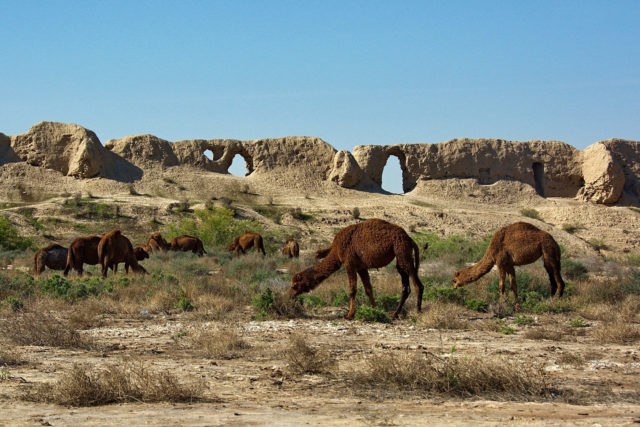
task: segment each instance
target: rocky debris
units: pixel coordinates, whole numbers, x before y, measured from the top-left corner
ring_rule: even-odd
[[[39,166],[55,170],[63,174],[80,178],[90,178],[99,175],[104,164],[105,150],[95,133],[78,125],[52,122],[41,122],[31,127],[29,131],[23,134],[11,136],[11,147],[18,157],[32,166]]]
[[[106,141],[105,148],[127,160],[131,163],[143,169],[152,168],[158,166],[163,168],[178,165],[179,161],[172,148],[171,144],[167,141],[152,135],[144,134],[146,135],[137,135]]]
[[[344,188],[353,188],[362,180],[363,172],[353,156],[349,151],[341,150],[336,153],[333,160],[333,165],[329,175],[329,179]]]
[[[579,197],[584,200],[604,204],[612,204],[618,201],[622,193],[625,182],[625,177],[622,167],[616,163],[612,154],[605,144],[600,142],[587,147],[583,152],[583,156],[582,171],[585,183]]]

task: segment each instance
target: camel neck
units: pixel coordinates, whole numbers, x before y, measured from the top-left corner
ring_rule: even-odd
[[[341,267],[342,263],[337,256],[333,250],[320,262],[320,263],[313,268],[313,270],[316,274],[316,278],[320,281],[324,280],[330,275],[336,271]]]
[[[464,270],[464,274],[469,281],[473,281],[477,280],[481,277],[489,272],[495,263],[495,262],[488,249],[484,256],[479,262],[472,266]]]

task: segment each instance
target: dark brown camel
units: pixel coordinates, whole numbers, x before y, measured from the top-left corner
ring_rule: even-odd
[[[141,261],[145,259],[149,258],[149,246],[145,245],[141,245],[134,248],[134,254],[136,258],[137,261]]]
[[[286,255],[290,258],[294,258],[292,257],[298,258],[299,256],[299,245],[297,241],[293,239],[288,239],[290,240],[287,240],[284,246],[281,251],[282,255]]]
[[[321,249],[317,250],[315,253],[315,258],[318,259],[322,259],[326,257],[330,252],[331,251],[331,247],[323,249]]]
[[[52,244],[44,248],[39,249],[34,256],[34,273],[36,276],[42,273],[46,267],[53,270],[65,270],[66,265],[68,249],[57,244]]]
[[[227,251],[235,251],[236,257],[239,257],[241,251],[243,254],[252,247],[255,247],[256,251],[260,250],[264,256],[266,254],[263,243],[263,239],[261,235],[257,233],[251,232],[246,232],[241,235],[237,236],[231,244],[226,247]]]
[[[199,256],[203,256],[206,252],[203,246],[203,242],[198,238],[194,236],[186,235],[182,235],[172,239],[170,245],[170,249],[173,251],[191,251]]]
[[[67,257],[66,265],[64,271],[64,276],[67,276],[69,272],[72,268],[77,271],[79,275],[83,275],[83,264],[95,265],[99,263],[97,247],[103,235],[91,235],[89,236],[79,237],[73,240],[69,247]]]
[[[514,266],[526,265],[534,262],[542,256],[544,260],[544,265],[550,280],[550,295],[554,296],[558,290],[558,298],[563,295],[565,284],[561,276],[561,266],[560,262],[561,254],[558,244],[550,234],[528,223],[518,222],[499,229],[490,240],[489,246],[483,258],[476,264],[468,268],[455,272],[453,288],[456,288],[475,281],[490,271],[493,266],[497,265],[499,276],[500,300],[503,301],[505,289],[505,274],[509,275],[512,290],[514,294],[516,312],[520,309]]]
[[[113,230],[103,236],[97,247],[99,262],[102,268],[102,276],[106,278],[108,269],[112,267],[114,274],[117,270],[117,264],[125,262],[125,271],[128,273],[130,266],[134,272],[145,274],[148,273],[143,267],[139,265],[134,252],[133,246],[128,238],[121,234],[120,230]]]
[[[350,307],[347,319],[351,320],[355,313],[355,300],[357,289],[357,278],[359,274],[372,307],[376,307],[369,275],[367,269],[384,267],[396,258],[396,268],[401,277],[402,287],[402,293],[400,302],[392,317],[396,319],[411,290],[409,281],[410,277],[417,292],[417,310],[421,311],[422,298],[424,287],[418,276],[419,260],[419,248],[401,227],[379,219],[370,219],[366,221],[346,227],[335,236],[329,252],[321,263],[293,276],[289,295],[293,298],[302,293],[313,289],[344,264],[350,287]]]
[[[162,236],[160,232],[153,232],[150,236],[147,242],[148,249],[145,249],[146,252],[162,251],[165,252],[170,249],[170,245]]]

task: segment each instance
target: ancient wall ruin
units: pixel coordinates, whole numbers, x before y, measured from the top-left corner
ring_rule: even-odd
[[[637,203],[640,195],[640,142],[615,139],[598,142],[581,151],[560,141],[532,141],[522,142],[493,139],[458,139],[432,144],[363,145],[355,147],[353,151],[337,151],[323,140],[313,137],[291,137],[245,141],[225,139],[204,139],[170,142],[151,135],[136,135],[109,141],[103,146],[94,133],[78,125],[42,121],[23,134],[8,137],[0,133],[0,166],[9,162],[23,161],[31,165],[52,169],[66,175],[84,179],[98,176],[119,181],[132,182],[142,178],[146,172],[176,167],[188,167],[216,173],[227,173],[235,155],[241,155],[247,163],[247,175],[256,178],[278,178],[284,183],[332,182],[344,188],[380,190],[383,170],[390,156],[398,156],[402,170],[404,192],[411,191],[420,180],[475,178],[482,185],[490,185],[501,180],[515,180],[531,186],[543,197],[576,197],[597,203]],[[208,149],[211,153],[211,159],[204,155]]]

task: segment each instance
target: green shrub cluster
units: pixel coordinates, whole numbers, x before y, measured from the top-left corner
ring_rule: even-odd
[[[384,323],[390,323],[391,320],[385,311],[377,308],[373,308],[369,306],[362,305],[357,308],[354,318],[356,320],[373,323],[373,322]]]
[[[485,253],[489,245],[490,237],[478,240],[459,235],[452,235],[445,238],[442,238],[433,232],[417,232],[411,235],[421,249],[426,242],[429,245],[427,251],[424,252],[424,258],[429,261],[439,261],[461,267],[468,263],[477,262]]]
[[[18,229],[4,216],[0,215],[0,249],[5,250],[22,250],[35,249],[35,244],[32,238],[20,235]]]

